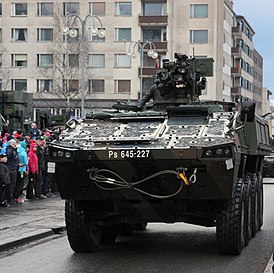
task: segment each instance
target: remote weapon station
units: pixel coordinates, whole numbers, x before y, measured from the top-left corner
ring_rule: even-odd
[[[198,98],[206,87],[206,77],[213,76],[213,62],[212,58],[202,59],[190,58],[185,55],[176,53],[174,62],[163,60],[163,68],[156,73],[154,90],[159,96],[154,98],[152,109],[146,111],[144,104],[132,106],[117,103],[112,111],[88,115],[82,120],[70,120],[67,124],[67,128],[57,141],[50,144],[49,152],[50,156],[49,171],[54,173],[62,198],[66,199],[65,214],[68,240],[72,249],[76,252],[93,252],[102,244],[114,243],[117,236],[131,233],[135,230],[144,230],[149,222],[163,222],[167,223],[184,222],[209,227],[215,226],[219,251],[223,254],[238,254],[263,225],[263,192],[262,177],[263,159],[271,150],[269,131],[267,120],[255,114],[255,104],[250,101],[242,101],[238,112],[234,103],[222,102],[202,102]]]

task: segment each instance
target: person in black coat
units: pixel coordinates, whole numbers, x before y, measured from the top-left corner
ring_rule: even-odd
[[[7,186],[8,202],[9,203],[13,201],[14,201],[13,192],[16,184],[18,172],[19,163],[19,159],[17,151],[17,146],[18,144],[16,140],[14,139],[12,139],[8,142],[9,144],[6,149],[7,161],[7,163],[6,164],[9,170],[10,176],[10,183],[8,187]]]
[[[10,183],[10,178],[9,171],[6,165],[7,159],[7,155],[5,154],[0,154],[0,206],[5,207],[9,206],[8,205],[7,198],[7,192],[6,190],[8,186]]]
[[[39,137],[36,141],[37,147],[37,149],[36,153],[38,158],[38,171],[37,182],[35,190],[35,197],[41,199],[45,198],[47,197],[42,194],[41,194],[43,179],[44,181],[45,167],[45,157],[44,152],[45,146],[45,142],[43,137]]]

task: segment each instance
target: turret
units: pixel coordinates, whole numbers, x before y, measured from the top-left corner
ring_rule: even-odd
[[[189,58],[186,54],[175,53],[174,55],[175,61],[170,61],[169,59],[165,59],[161,62],[163,62],[162,68],[156,72],[155,80],[155,84],[163,99],[154,101],[154,105],[165,104],[191,104],[199,101],[199,97],[204,89],[206,88],[206,77],[210,77],[213,76],[213,62],[214,62],[212,58]]]

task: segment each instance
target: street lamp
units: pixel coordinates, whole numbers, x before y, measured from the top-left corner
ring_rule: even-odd
[[[148,57],[155,59],[158,57],[158,53],[157,53],[155,44],[153,42],[147,41],[143,42],[135,41],[130,44],[127,55],[132,58],[135,58],[136,56],[136,52],[135,54],[136,49],[140,50],[140,99],[142,99],[143,93],[143,81],[142,83],[143,77],[143,63],[144,53],[144,49],[146,45],[149,45],[149,49],[147,52]]]
[[[79,15],[75,14],[70,14],[66,16],[65,17],[65,22],[63,30],[63,35],[68,35],[73,38],[77,37],[78,32],[77,31],[74,27],[74,25],[77,19],[80,21],[81,27],[81,80],[81,117],[84,118],[84,112],[85,82],[85,53],[84,46],[85,42],[86,26],[88,20],[91,19],[93,23],[91,33],[92,36],[97,36],[101,38],[105,37],[105,31],[102,24],[101,20],[97,16],[93,15],[88,15],[84,18],[81,18]],[[67,21],[70,16],[73,20],[71,24],[72,28],[70,29],[67,25]],[[96,26],[96,20],[100,22],[100,26],[99,30]]]

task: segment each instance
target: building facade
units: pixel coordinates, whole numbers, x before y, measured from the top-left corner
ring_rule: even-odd
[[[58,1],[46,0],[42,1],[28,0],[22,1],[2,1],[0,5],[0,90],[26,90],[34,94],[34,108],[50,108],[53,114],[59,114],[70,108],[75,109],[75,115],[80,116],[81,101],[84,97],[84,109],[107,108],[118,100],[136,102],[153,83],[153,78],[163,59],[173,59],[174,53],[178,52],[199,58],[210,57],[214,58],[214,77],[208,79],[208,84],[201,97],[206,100],[238,101],[244,98],[255,100],[260,105],[262,84],[262,78],[254,78],[254,67],[259,63],[256,75],[262,76],[262,57],[254,49],[252,38],[255,33],[243,16],[237,16],[233,10],[233,3],[229,0],[146,0],[126,1],[98,0],[88,1],[76,0]],[[147,53],[151,48],[158,52],[157,60],[149,57]],[[65,26],[74,31],[72,37],[64,34],[63,30]],[[96,28],[104,31],[104,35],[97,35]],[[77,14],[80,18],[74,19],[70,14]],[[87,14],[94,15],[87,18]],[[254,63],[254,56],[258,59]]]

